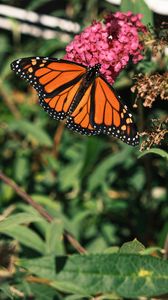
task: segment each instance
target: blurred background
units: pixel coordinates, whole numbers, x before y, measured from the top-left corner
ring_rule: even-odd
[[[74,35],[78,33],[95,19],[100,19],[108,12],[114,12],[129,8],[130,1],[121,1],[90,0],[86,1],[78,0],[38,0],[26,1],[0,0],[0,147],[1,151],[0,160],[0,169],[22,187],[37,201],[46,207],[49,212],[62,219],[64,229],[66,227],[89,252],[99,252],[111,246],[120,246],[123,242],[136,238],[146,246],[155,246],[164,247],[168,230],[168,213],[166,183],[167,166],[164,157],[152,154],[139,158],[139,147],[134,148],[110,137],[87,137],[76,134],[63,127],[63,123],[51,119],[39,106],[36,93],[31,87],[16,77],[10,69],[9,63],[17,58],[29,56],[37,56],[64,57],[66,45],[73,39]],[[152,52],[149,48],[145,55],[144,60],[137,65],[130,64],[127,69],[122,72],[115,84],[117,91],[125,100],[135,116],[138,126],[141,131],[149,129],[152,124],[152,119],[164,120],[166,113],[166,101],[161,100],[159,96],[151,108],[144,108],[141,101],[136,109],[132,108],[137,94],[132,93],[130,89],[134,82],[132,78],[139,73],[146,74],[165,73],[167,66],[166,51],[153,59]],[[0,216],[9,215],[13,212],[30,210],[20,197],[5,183],[0,182]],[[136,6],[135,12],[144,13],[144,23],[159,28],[162,21],[167,21],[166,1],[161,0],[166,4],[155,7]],[[165,150],[167,146],[164,139],[159,147]],[[74,251],[70,245],[66,245],[69,253]],[[5,235],[1,235],[1,240],[10,239]],[[26,244],[23,248],[25,253],[29,253]],[[63,248],[59,248],[59,255],[64,252]]]

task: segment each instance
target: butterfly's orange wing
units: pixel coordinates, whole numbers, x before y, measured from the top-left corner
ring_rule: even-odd
[[[139,143],[139,139],[137,134],[137,130],[133,121],[132,116],[129,112],[127,106],[122,104],[119,98],[113,89],[108,83],[102,76],[98,76],[86,91],[84,95],[79,103],[71,114],[67,119],[67,126],[74,131],[76,131],[82,134],[93,135],[104,134],[108,135],[112,135],[131,145],[135,145]]]
[[[22,78],[26,79],[37,91],[39,96],[40,105],[48,112],[50,116],[56,119],[63,119],[67,117],[69,109],[73,101],[74,97],[78,90],[83,76],[87,72],[85,67],[75,63],[59,59],[52,58],[38,57],[33,57],[31,58],[24,58],[14,61],[11,65],[12,69]]]
[[[93,82],[86,90],[83,96],[78,104],[71,114],[67,117],[67,121],[66,123],[68,128],[74,131],[78,132],[82,134],[91,135],[97,135],[101,133],[101,130],[99,129],[94,128],[94,127],[91,121],[91,93],[93,86]]]
[[[139,138],[137,134],[137,130],[135,125],[133,121],[132,114],[128,110],[127,106],[122,104],[122,103],[114,90],[102,76],[98,76],[95,80],[92,88],[91,95],[91,102],[92,104],[90,114],[91,122],[93,126],[96,130],[100,130],[104,134],[112,135],[131,145],[135,145],[139,143]]]

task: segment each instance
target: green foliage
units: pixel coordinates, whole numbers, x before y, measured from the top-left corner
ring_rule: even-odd
[[[44,220],[39,216],[34,215],[26,213],[19,213],[13,216],[8,217],[10,218],[4,220],[4,221],[0,223],[0,232],[2,232],[8,230],[9,230],[14,227],[25,222],[26,223],[28,223],[34,221],[38,221],[42,220],[40,221]]]
[[[43,224],[46,231],[45,248],[41,245],[41,253],[42,257],[28,258],[21,258],[16,261],[17,270],[16,273],[17,282],[16,287],[21,286],[21,279],[23,286],[28,285],[34,295],[42,293],[41,289],[43,290],[46,297],[53,296],[59,291],[65,292],[79,297],[85,297],[88,299],[92,296],[98,293],[109,299],[124,297],[130,298],[130,299],[143,296],[150,297],[168,293],[167,281],[168,279],[168,266],[167,261],[144,254],[147,249],[136,239],[122,245],[120,249],[116,249],[114,253],[89,254],[84,255],[58,256],[59,243],[61,243],[61,235],[58,240],[55,236],[51,239],[54,228],[58,231],[56,235],[58,237],[59,223],[56,218],[51,224]],[[26,245],[24,240],[19,235],[20,231],[24,234],[25,225],[26,221],[43,222],[35,217],[35,213],[32,214],[32,220],[26,212],[19,215],[16,214],[1,222],[1,232],[8,236],[7,226],[11,230],[11,218],[13,218],[13,223],[16,224],[16,221],[25,223],[21,227],[14,225],[15,231],[13,231],[18,233],[16,238],[20,243],[40,252],[37,246],[38,242],[38,238],[29,241],[29,234],[25,232],[28,241],[30,245]],[[39,286],[33,284],[33,277],[30,277],[30,283],[26,283],[29,275],[36,276],[34,278],[38,278],[38,282],[44,284],[43,289]],[[8,286],[4,287],[3,292],[10,295]],[[22,220],[25,215],[25,221]],[[47,285],[45,289],[45,284]]]
[[[139,158],[140,158],[147,154],[155,154],[167,159],[168,161],[168,153],[165,151],[161,149],[157,148],[153,148],[148,150],[143,151],[143,152],[140,156],[139,154]]]
[[[155,295],[166,294],[168,291],[167,281],[168,275],[168,263],[156,258],[147,256],[140,256],[133,254],[98,254],[96,255],[85,255],[87,256],[76,255],[72,256],[66,261],[62,271],[61,270],[56,278],[56,283],[52,283],[52,287],[58,285],[58,289],[73,293],[80,293],[84,296],[88,295],[105,294],[110,294],[125,297],[129,299],[141,296],[145,296],[149,297]]]
[[[27,8],[29,10],[33,10],[31,11],[35,10],[41,6],[46,3],[46,0],[39,0],[37,1],[34,0],[30,1],[30,2]]]
[[[143,22],[146,26],[147,25],[151,24],[152,26],[154,25],[153,20],[153,14],[152,12],[147,5],[144,0],[137,0],[139,1],[133,0],[128,1],[126,0],[122,0],[121,3],[121,11],[128,12],[126,11],[131,11],[135,13],[141,13],[143,16]]]
[[[136,240],[123,244],[118,253],[114,254],[84,255],[74,255],[69,258],[65,257],[56,256],[61,240],[61,234],[59,240],[55,236],[51,239],[54,228],[57,229],[57,236],[59,229],[59,222],[56,218],[51,224],[43,224],[46,231],[45,246],[39,245],[41,249],[42,258],[26,259],[19,259],[17,263],[18,271],[17,277],[21,277],[19,269],[24,269],[30,274],[35,275],[41,279],[45,278],[46,282],[50,282],[50,286],[62,291],[74,294],[79,294],[85,296],[93,295],[97,293],[110,294],[132,298],[143,296],[150,296],[164,294],[168,292],[167,286],[168,268],[167,262],[150,256],[138,255],[138,253],[143,253],[145,248],[141,243]],[[42,222],[42,220],[38,219],[35,213],[31,214],[22,213],[16,214],[1,222],[1,231],[7,236],[11,229],[12,220],[15,228],[12,232],[16,232],[16,238],[20,243],[40,252],[38,248],[38,238],[30,240],[28,232],[24,232],[26,222]],[[30,244],[26,245],[24,240],[20,237],[20,233],[25,233],[27,240]],[[20,227],[15,223],[25,222]],[[124,280],[127,276],[127,281]]]
[[[37,125],[35,131],[34,128],[35,124],[31,124],[31,123],[24,120],[19,120],[17,121],[11,122],[9,125],[9,131],[14,132],[16,132],[15,131],[20,133],[25,137],[26,135],[27,140],[31,142],[40,146],[52,147],[52,141],[48,134]]]
[[[15,298],[11,295],[13,294],[11,293],[9,285],[5,284],[2,284],[4,285],[0,287],[0,291],[2,291],[4,296],[9,297],[6,299],[10,299],[12,300]]]
[[[132,240],[134,241],[124,243],[121,247],[119,251],[121,253],[138,253],[144,251],[145,249],[144,245],[141,243],[136,239]]]
[[[91,137],[81,136],[62,127],[61,123],[51,119],[36,103],[37,98],[32,89],[14,75],[9,68],[10,62],[19,57],[38,55],[47,55],[61,58],[65,52],[65,46],[74,36],[59,30],[59,37],[46,40],[17,33],[18,22],[10,20],[13,26],[13,34],[3,31],[0,35],[0,119],[0,144],[1,148],[0,169],[30,195],[34,201],[44,207],[53,218],[52,222],[48,222],[32,207],[24,202],[23,198],[4,182],[0,181],[0,237],[2,246],[0,242],[0,299],[5,300],[10,299],[67,300],[92,299],[94,295],[101,299],[136,299],[140,297],[153,298],[168,294],[168,270],[167,261],[163,259],[164,248],[168,231],[168,213],[166,193],[167,154],[165,141],[160,147],[144,151],[140,155],[139,148],[131,147],[111,137]],[[107,2],[91,0],[87,1],[73,0],[59,2],[58,7],[49,6],[47,0],[33,1],[28,2],[27,9],[62,17],[79,23],[81,28],[89,24],[94,19],[100,19],[108,7],[110,11],[120,10]],[[146,74],[165,71],[166,65],[151,59],[151,54],[147,51],[145,59],[136,66],[130,65],[119,77],[115,85],[131,109],[133,103],[130,88],[133,76],[139,72]],[[158,100],[154,108],[143,111],[135,112],[138,127],[146,129],[154,115],[164,118],[164,103]],[[121,5],[122,12],[130,10],[144,15],[144,24],[153,23],[153,14],[143,1],[123,1]],[[87,255],[75,255],[76,251],[66,236],[67,230],[86,249]],[[1,251],[6,244],[12,248],[11,253]],[[15,5],[14,0],[2,2]]]

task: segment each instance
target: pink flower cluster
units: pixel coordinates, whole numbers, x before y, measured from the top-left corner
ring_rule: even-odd
[[[101,66],[100,72],[105,76],[109,83],[114,83],[115,79],[120,72],[128,63],[131,58],[135,64],[143,58],[142,52],[143,48],[139,38],[139,32],[146,32],[146,27],[141,23],[142,14],[137,14],[135,15],[131,12],[124,13],[120,12],[116,12],[118,13],[107,15],[104,20],[104,23],[100,22],[94,21],[92,25],[88,27],[80,34],[75,36],[74,40],[66,47],[66,54],[63,59],[65,59],[77,62],[83,64],[87,66],[92,66],[100,62]]]

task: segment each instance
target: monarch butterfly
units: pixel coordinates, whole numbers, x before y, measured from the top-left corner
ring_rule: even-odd
[[[66,124],[68,128],[79,133],[89,135],[100,135],[98,134],[112,135],[120,139],[127,144],[134,146],[139,143],[139,139],[136,128],[132,118],[132,114],[128,110],[127,106],[121,103],[121,101],[112,87],[101,74],[100,71],[101,65],[97,64],[92,67],[87,67],[78,63],[73,62],[60,59],[44,57],[31,57],[29,58],[22,58],[14,61],[11,65],[12,70],[22,78],[27,80],[38,92],[40,104],[49,115],[55,119],[60,120],[66,119]]]

